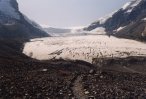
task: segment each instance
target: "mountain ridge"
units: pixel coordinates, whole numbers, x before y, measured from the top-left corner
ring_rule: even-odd
[[[18,4],[16,0],[0,0],[0,37],[1,39],[10,38],[21,39],[19,38],[26,39],[27,39],[39,37],[44,37],[49,36],[43,29],[39,28],[38,29],[39,25],[37,26],[35,22],[32,22],[30,19],[29,21],[25,18],[27,17],[23,15],[19,10]]]
[[[142,40],[146,40],[146,35],[142,35],[145,34],[144,28],[146,27],[146,26],[141,24],[140,30],[135,33],[134,29],[137,28],[139,28],[138,25],[137,26],[138,27],[135,27],[134,23],[135,24],[137,24],[141,22],[145,22],[144,23],[146,22],[143,20],[146,16],[146,0],[132,0],[132,1],[125,4],[122,8],[117,11],[113,13],[109,16],[105,18],[101,18],[97,20],[98,21],[92,23],[92,24],[85,28],[83,29],[89,31],[90,31],[95,29],[99,27],[103,27],[107,33],[107,34],[114,35],[120,37],[122,37],[130,39]]]

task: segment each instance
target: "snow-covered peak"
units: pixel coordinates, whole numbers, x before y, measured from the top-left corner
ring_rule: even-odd
[[[127,13],[130,13],[142,0],[132,0],[131,2],[127,2],[122,8],[123,10],[127,10]]]
[[[17,13],[15,8],[13,8],[11,4],[11,0],[0,0],[0,11],[6,15],[7,15],[11,17],[16,19],[20,19],[20,17],[19,13]]]
[[[126,10],[126,13],[130,13],[138,4],[141,4],[139,3],[143,0],[133,0],[131,1],[126,3],[122,8],[122,10]],[[96,22],[92,23],[92,25],[96,24],[95,25],[98,23],[101,24],[105,24],[106,21],[110,18],[118,11],[120,10],[115,10],[117,11],[114,11],[111,13],[103,17],[99,18]]]

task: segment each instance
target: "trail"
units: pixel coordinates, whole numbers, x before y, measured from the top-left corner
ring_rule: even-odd
[[[74,80],[72,89],[74,96],[78,99],[89,99],[86,97],[88,96],[84,94],[84,89],[81,82],[82,80],[81,76],[79,76]]]
[[[141,72],[136,71],[132,69],[125,66],[122,67],[130,72],[135,73],[140,73],[141,75]]]

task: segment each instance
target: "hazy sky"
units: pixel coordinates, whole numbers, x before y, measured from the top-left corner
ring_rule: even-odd
[[[98,18],[108,14],[120,8],[127,2],[131,0],[17,0],[19,4],[20,11],[21,11],[31,19],[42,25],[46,25],[54,27],[72,27],[81,26],[85,26],[97,20]]]

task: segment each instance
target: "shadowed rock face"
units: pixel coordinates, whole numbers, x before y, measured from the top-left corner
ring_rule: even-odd
[[[15,0],[0,0],[0,5],[4,5],[0,7],[0,39],[10,38],[19,39],[17,38],[22,39],[22,38],[26,39],[38,37],[44,37],[49,36],[48,34],[41,29],[41,27],[34,22],[33,22],[25,17],[19,10],[17,1]]]
[[[98,27],[104,27],[106,29],[107,35],[108,33],[113,34],[115,34],[115,36],[126,37],[126,38],[137,39],[142,39],[146,40],[146,36],[142,35],[143,32],[146,26],[146,21],[144,20],[143,20],[146,16],[146,0],[134,0],[136,1],[131,1],[131,3],[126,8],[122,8],[120,9],[112,15],[112,17],[107,18],[105,22],[103,23],[99,22],[101,21],[99,20],[93,23],[89,26],[86,28],[84,29],[89,31],[94,29]],[[117,30],[121,27],[125,27],[123,28],[119,30]],[[139,30],[134,30],[137,29]]]
[[[18,4],[16,0],[10,0],[10,2],[13,8],[14,8],[18,11],[19,11]]]

